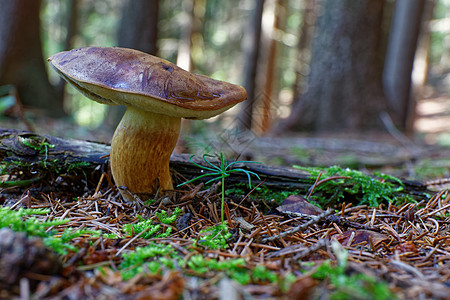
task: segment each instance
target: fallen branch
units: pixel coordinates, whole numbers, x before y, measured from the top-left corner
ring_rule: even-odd
[[[330,215],[333,211],[332,209],[328,209],[319,215],[313,217],[307,222],[282,233],[269,237],[262,239],[262,243],[266,243],[278,239],[283,238],[289,235],[291,235],[295,233],[303,231],[309,227],[310,226],[317,223],[325,218]]]
[[[5,162],[18,162],[22,164],[33,165],[35,171],[39,171],[39,168],[49,171],[53,166],[63,172],[75,167],[91,171],[95,169],[107,170],[109,166],[109,160],[110,146],[106,144],[95,142],[63,138],[21,130],[7,129],[0,129],[0,158]],[[292,168],[262,165],[263,164],[247,164],[236,164],[236,167],[245,169],[259,174],[262,180],[253,180],[257,184],[263,182],[267,186],[271,187],[307,190],[311,186],[309,176],[306,172]],[[189,179],[201,175],[202,170],[194,165],[189,159],[190,154],[179,154],[173,153],[169,162],[171,169],[184,178]],[[246,175],[237,173],[228,179],[229,185],[247,181]],[[200,157],[193,157],[192,161],[200,165],[206,164]],[[212,178],[204,177],[205,182]]]
[[[12,164],[16,163],[18,170],[25,165],[33,167],[34,174],[40,174],[41,171],[45,173],[57,171],[61,174],[70,173],[74,169],[83,171],[87,174],[97,170],[98,177],[109,169],[109,160],[110,146],[104,143],[62,138],[44,134],[40,134],[29,131],[10,129],[0,129],[0,158],[6,163]],[[280,190],[299,190],[306,193],[315,182],[306,171],[290,167],[272,166],[262,164],[242,163],[234,166],[256,173],[260,176],[260,180],[255,179],[251,181],[256,185],[263,183],[268,188]],[[190,154],[179,154],[173,153],[170,159],[170,167],[180,183],[203,174],[201,169],[194,165],[189,159]],[[404,193],[423,194],[427,192],[426,186],[420,183],[404,181],[405,189]],[[236,173],[226,179],[228,186],[247,182],[247,175]],[[192,161],[201,166],[206,164],[200,157],[193,157]],[[203,181],[209,181],[211,177],[204,177]],[[14,182],[7,182],[7,186],[14,185]],[[33,179],[21,177],[21,180]],[[213,164],[218,162],[210,160]],[[98,178],[92,181],[98,182]]]

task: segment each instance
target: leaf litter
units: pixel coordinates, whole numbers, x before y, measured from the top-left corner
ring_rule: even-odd
[[[42,222],[56,222],[46,230],[52,237],[61,238],[67,231],[84,233],[70,239],[70,244],[76,247],[57,257],[62,268],[51,268],[39,261],[54,261],[54,254],[44,259],[48,247],[22,235],[7,239],[0,241],[0,270],[14,270],[7,285],[1,285],[0,297],[17,297],[32,293],[34,299],[56,298],[167,299],[250,299],[389,299],[394,296],[400,299],[448,299],[450,292],[450,190],[442,190],[414,202],[402,203],[379,203],[376,207],[355,204],[343,197],[324,210],[314,205],[307,196],[312,194],[312,189],[304,195],[291,194],[280,205],[268,199],[259,199],[249,196],[227,195],[224,207],[225,224],[221,223],[221,200],[220,183],[205,188],[202,182],[196,186],[190,184],[167,195],[152,200],[127,203],[124,203],[105,172],[95,188],[82,196],[59,193],[55,190],[49,193],[24,191],[12,202],[9,189],[2,191],[3,206],[8,206],[12,209],[48,209],[47,213],[31,216]],[[14,260],[6,260],[17,250],[30,254],[27,259],[16,255]]]

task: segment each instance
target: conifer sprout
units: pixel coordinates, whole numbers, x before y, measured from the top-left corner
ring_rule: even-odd
[[[158,190],[164,191],[173,189],[169,166],[169,160],[178,138],[180,130],[181,118],[194,119],[206,119],[222,113],[248,97],[243,87],[186,71],[163,59],[131,49],[112,47],[87,47],[58,53],[49,58],[49,62],[59,75],[87,97],[100,103],[112,105],[125,105],[127,109],[112,138],[110,159],[112,174],[117,186],[126,187],[120,191],[125,200],[132,201],[135,194],[142,196],[154,195]]]

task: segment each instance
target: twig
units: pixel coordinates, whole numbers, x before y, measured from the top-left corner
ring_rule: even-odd
[[[325,218],[332,213],[332,209],[329,208],[324,212],[319,215],[312,218],[307,222],[301,225],[279,234],[269,237],[262,239],[263,244],[264,243],[269,242],[278,239],[283,238],[287,236],[304,230],[309,227],[309,226],[318,222]]]
[[[317,186],[321,176],[323,172],[321,171],[320,171],[315,181],[313,186],[309,189],[309,192],[307,196],[306,195],[307,200],[312,194],[316,186]]]
[[[379,116],[384,126],[390,135],[395,138],[398,142],[400,142],[403,147],[411,154],[413,159],[417,158],[420,155],[421,151],[412,141],[399,130],[398,130],[389,114],[386,112],[382,112]]]
[[[419,278],[421,280],[425,280],[425,276],[416,268],[415,267],[403,262],[399,260],[393,260],[392,259],[391,264],[404,270],[408,272],[409,273],[413,274]]]
[[[353,177],[345,176],[333,176],[320,180],[319,181],[321,174],[322,176],[322,172],[320,172],[314,184],[309,190],[309,192],[306,198],[309,198],[312,194],[316,187],[326,182],[338,179],[350,179]]]
[[[116,252],[115,256],[119,256],[120,253],[125,249],[134,241],[150,229],[150,227],[147,228],[132,238],[120,249]]]
[[[254,227],[255,227],[254,225],[249,223],[242,217],[235,217],[234,219],[241,227],[242,228],[246,230],[251,232]]]
[[[303,258],[316,251],[329,245],[329,240],[327,239],[320,239],[319,241],[306,249],[302,251],[298,254],[293,257],[294,260],[298,260]]]
[[[423,217],[428,217],[433,215],[443,210],[450,208],[450,204],[448,204],[444,206],[431,212],[424,215]]]
[[[30,298],[30,283],[28,278],[24,277],[20,279],[20,299],[27,300],[31,299]]]

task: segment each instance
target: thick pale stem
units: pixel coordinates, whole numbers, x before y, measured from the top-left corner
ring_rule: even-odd
[[[169,169],[169,159],[178,139],[181,123],[181,119],[177,117],[171,117],[164,115],[139,110],[129,106],[116,130],[112,140],[110,157],[112,174],[117,186],[122,186],[127,188],[121,191],[123,197],[129,201],[133,200],[132,194],[154,194],[159,188],[163,191],[173,189],[171,177]]]

